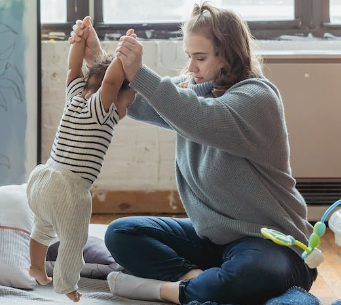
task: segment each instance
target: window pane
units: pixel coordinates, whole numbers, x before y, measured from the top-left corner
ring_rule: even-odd
[[[273,20],[293,20],[295,16],[295,0],[219,0],[215,1],[211,1],[218,6],[231,9],[238,13],[246,20],[252,21],[253,20],[264,20],[268,21]]]
[[[68,0],[41,0],[40,2],[41,14],[41,22],[44,23],[63,23],[67,21],[67,16],[66,1]]]
[[[204,2],[197,0],[143,0],[103,0],[103,21],[106,23],[159,23],[168,22],[181,23],[189,17],[193,7],[194,3]],[[293,20],[295,15],[294,8],[295,4],[295,0],[215,0],[210,2],[217,6],[232,9],[240,14],[245,20]],[[126,4],[129,3],[128,10]]]
[[[192,8],[196,0],[143,0],[145,1],[137,0],[103,0],[103,21],[106,23],[173,23],[180,23],[189,17]]]
[[[330,0],[330,21],[333,23],[341,23],[341,0]]]

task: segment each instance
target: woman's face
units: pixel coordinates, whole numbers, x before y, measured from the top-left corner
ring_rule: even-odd
[[[188,69],[197,84],[213,80],[217,78],[223,66],[216,55],[212,41],[204,36],[199,34],[192,33],[188,33],[184,35],[184,50],[187,54],[189,58],[189,64]]]

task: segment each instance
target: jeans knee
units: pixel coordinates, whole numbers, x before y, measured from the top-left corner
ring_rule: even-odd
[[[126,257],[127,251],[129,248],[129,251],[134,251],[133,248],[134,244],[135,234],[131,234],[139,227],[138,217],[125,217],[116,220],[111,223],[108,227],[105,234],[104,241],[107,248],[115,260],[119,263]]]
[[[110,251],[112,255],[115,249],[119,249],[123,245],[119,246],[121,242],[121,234],[117,234],[122,230],[122,221],[124,224],[124,220],[123,222],[121,218],[110,223],[105,233],[104,240],[105,244],[109,251]]]

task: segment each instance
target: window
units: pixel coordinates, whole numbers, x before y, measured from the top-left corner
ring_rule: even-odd
[[[99,0],[94,2],[95,18],[95,24],[101,39],[118,39],[128,28],[133,27],[139,38],[177,38],[181,37],[179,30],[180,26],[190,15],[194,3],[202,3],[202,0],[161,0],[157,1],[149,0],[129,0],[129,9],[127,9],[127,0]],[[241,15],[247,21],[256,38],[276,38],[282,34],[295,35],[300,25],[303,29],[302,19],[310,12],[306,7],[310,8],[311,0],[209,0],[214,4],[221,7],[232,9]],[[325,0],[314,0],[320,2]]]
[[[160,1],[146,0],[148,1],[132,0],[129,1],[129,9],[126,9],[127,0],[103,0],[103,23],[155,23],[176,22],[181,23],[189,17],[193,6],[197,1],[189,0],[166,0]],[[211,2],[218,6],[231,9],[241,14],[244,19],[249,20],[293,20],[295,17],[295,5],[294,0],[269,0],[265,1],[261,0],[217,0]]]
[[[41,23],[64,23],[68,20],[67,19],[66,0],[41,0],[41,4],[40,6],[41,10],[40,14],[41,16]]]
[[[269,0],[265,1],[261,0],[222,0],[220,1],[213,1],[216,5],[222,7],[226,8],[231,9],[239,13],[245,20],[252,21],[285,20],[291,20],[295,19],[295,4],[294,0]]]
[[[341,24],[341,0],[330,0],[330,22],[332,23]]]
[[[112,24],[117,23],[125,23],[129,24],[144,23],[181,23],[187,18],[191,11],[191,9],[196,1],[194,0],[161,0],[157,1],[153,0],[129,0],[129,9],[127,9],[127,0],[103,0],[103,22]]]
[[[76,20],[92,13],[92,20],[100,39],[116,40],[125,33],[127,29],[134,28],[140,39],[181,39],[180,26],[190,15],[194,3],[200,3],[204,0],[76,0],[41,0],[41,11],[43,39],[50,39],[56,37],[62,39],[67,39],[72,27]],[[258,39],[280,39],[284,35],[304,37],[310,35],[315,37],[328,38],[341,36],[341,0],[209,0],[214,4],[221,7],[232,9],[241,15],[248,23],[254,37]]]
[[[68,39],[69,34],[72,29],[72,25],[76,22],[77,19],[80,19],[89,14],[89,0],[40,0],[41,13],[42,33],[42,39],[61,39],[63,40]]]

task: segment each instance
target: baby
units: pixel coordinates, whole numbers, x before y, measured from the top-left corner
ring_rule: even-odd
[[[60,241],[59,251],[54,270],[53,279],[55,292],[66,294],[71,300],[78,302],[81,296],[77,285],[84,262],[83,257],[83,248],[87,242],[92,203],[90,189],[100,172],[105,155],[113,137],[114,127],[125,114],[128,105],[117,101],[117,96],[124,82],[124,74],[120,60],[108,55],[102,56],[90,68],[88,76],[84,78],[82,68],[87,36],[89,31],[93,30],[89,16],[83,19],[85,26],[83,39],[71,45],[68,58],[68,69],[66,84],[66,101],[62,117],[55,136],[50,156],[46,164],[38,165],[30,175],[27,186],[27,193],[29,205],[35,215],[35,224],[31,235],[30,246],[31,267],[29,273],[39,284],[46,285],[53,280],[47,276],[45,266],[46,253],[51,240],[57,235]],[[136,37],[132,29],[126,34]]]

